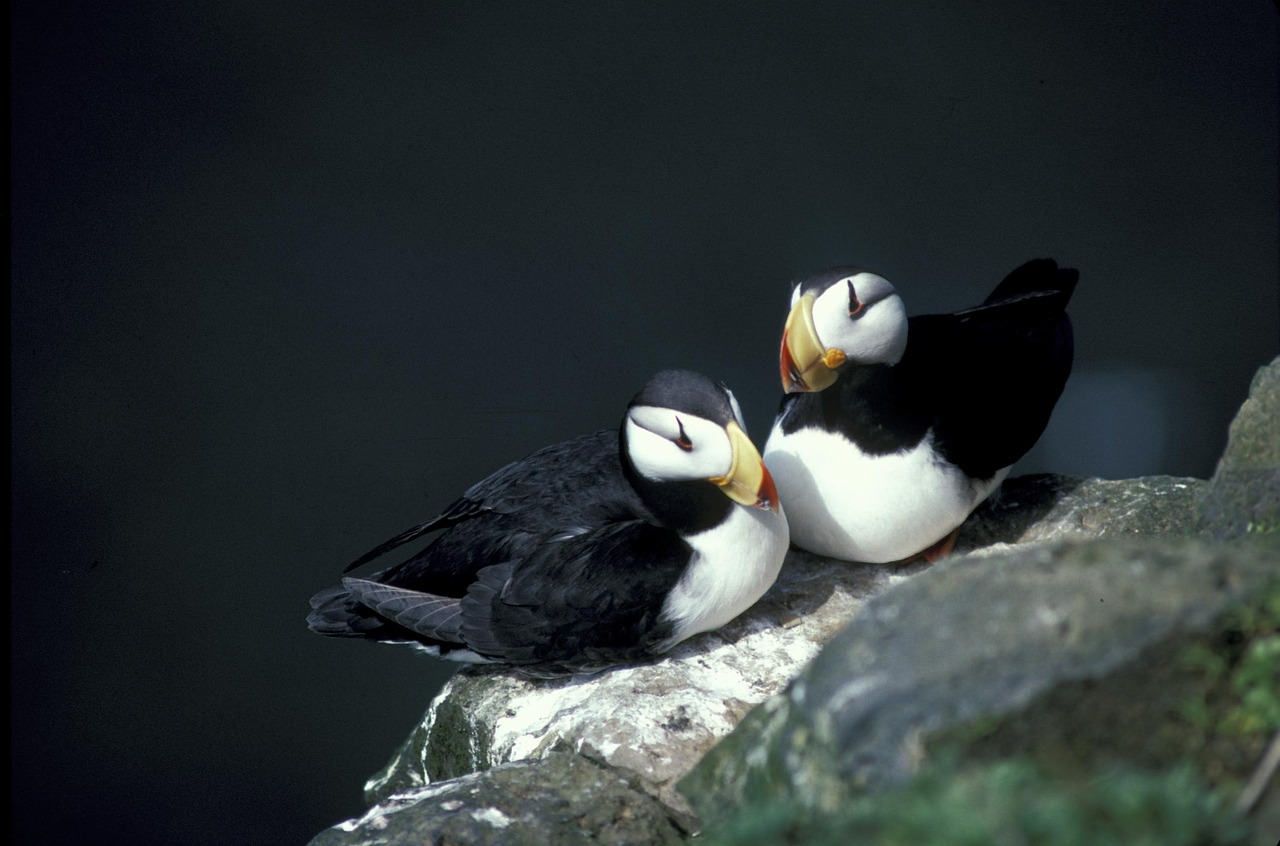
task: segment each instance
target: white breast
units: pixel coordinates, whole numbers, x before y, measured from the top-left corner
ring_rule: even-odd
[[[755,603],[774,584],[789,545],[788,521],[782,513],[735,505],[726,520],[714,528],[683,538],[693,549],[693,556],[684,574],[665,602],[663,616],[674,623],[674,636],[664,645],[666,649],[695,634],[719,628]]]
[[[840,434],[807,427],[786,435],[776,424],[762,454],[787,509],[792,539],[795,545],[819,554],[851,561],[882,563],[900,560],[921,552],[953,531],[1002,481],[1010,468],[1001,469],[991,480],[973,480],[934,453],[932,431],[916,447],[900,453],[870,456]]]

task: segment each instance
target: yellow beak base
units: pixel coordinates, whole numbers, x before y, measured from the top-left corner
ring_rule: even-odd
[[[734,501],[747,506],[778,511],[779,507],[776,487],[759,453],[747,435],[735,421],[731,421],[726,427],[732,450],[731,468],[724,476],[714,477],[709,480],[720,487],[724,494]]]
[[[812,316],[814,301],[813,295],[807,294],[800,298],[790,312],[785,324],[780,352],[780,371],[783,388],[786,393],[805,391],[821,391],[835,382],[838,377],[835,369],[844,363],[845,357],[841,350],[825,348],[818,337]]]

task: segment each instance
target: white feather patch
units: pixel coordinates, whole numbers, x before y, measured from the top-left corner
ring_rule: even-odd
[[[469,649],[463,648],[452,649],[442,654],[439,646],[425,644],[418,642],[408,642],[407,645],[419,652],[435,658],[462,663],[469,663],[480,664],[495,663],[495,660],[481,655]]]

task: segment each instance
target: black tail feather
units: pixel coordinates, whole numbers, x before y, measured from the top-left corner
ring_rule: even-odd
[[[375,559],[392,550],[440,527],[443,521],[441,517],[436,517],[429,521],[407,529],[361,556],[346,567],[343,572],[347,573]]]
[[[1079,277],[1078,271],[1070,268],[1059,268],[1055,260],[1044,258],[1029,261],[1010,272],[986,299],[983,305],[989,305],[1022,297],[1029,294],[1044,292],[1056,292],[1060,294],[1060,308],[1065,308],[1073,293]]]
[[[459,632],[462,623],[459,599],[411,590],[378,582],[348,577],[343,580],[344,588],[360,605],[375,610],[379,616],[388,619],[428,640],[449,643],[461,643]]]

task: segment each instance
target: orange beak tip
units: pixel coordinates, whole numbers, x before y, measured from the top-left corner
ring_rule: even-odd
[[[758,491],[757,507],[780,513],[780,504],[777,489],[773,479],[767,468],[764,466],[762,479]]]

